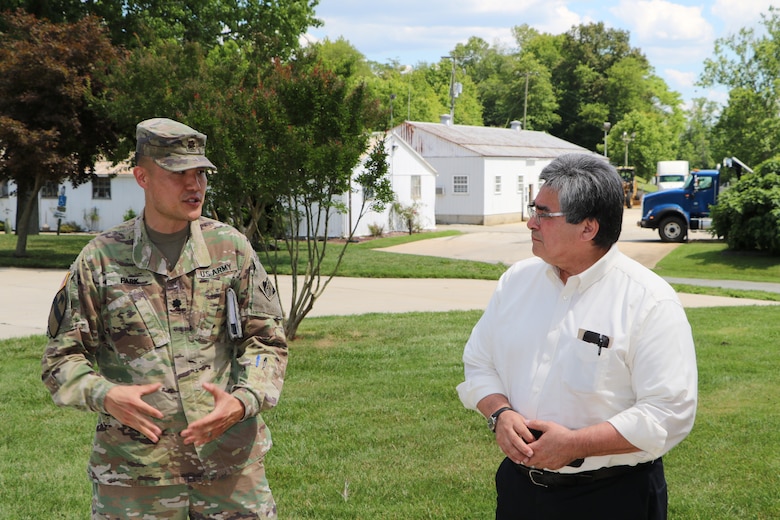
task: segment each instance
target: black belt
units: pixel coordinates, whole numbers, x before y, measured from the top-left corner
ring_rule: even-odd
[[[514,464],[518,471],[527,475],[533,484],[544,487],[569,487],[588,484],[604,479],[611,478],[645,469],[655,461],[651,461],[633,466],[624,465],[620,466],[607,467],[596,470],[573,473],[561,473],[546,471],[528,467],[521,464]]]

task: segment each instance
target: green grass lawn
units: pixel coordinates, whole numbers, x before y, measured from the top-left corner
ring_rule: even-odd
[[[473,261],[453,260],[442,258],[411,255],[401,255],[373,250],[403,243],[458,234],[458,231],[444,231],[383,238],[349,244],[346,255],[338,272],[338,276],[388,278],[449,278],[498,279],[507,266]],[[16,244],[16,235],[0,234],[0,267],[19,267],[67,269],[83,247],[93,237],[89,235],[61,235],[43,234],[29,237],[27,250],[29,257],[16,259],[13,255]],[[260,251],[260,259],[270,273],[276,265],[277,274],[291,274],[289,255],[281,253],[273,257],[267,257]],[[323,273],[332,272],[341,244],[331,243],[326,246],[327,253],[323,266]],[[305,269],[302,259],[300,273]]]
[[[698,241],[684,244],[676,248],[659,262],[654,270],[662,276],[688,278],[734,280],[761,282],[780,282],[780,257],[759,253],[737,252],[728,251],[725,243],[717,241]]]
[[[268,476],[279,506],[280,519],[493,519],[494,495],[493,474],[502,456],[480,415],[462,408],[454,388],[463,378],[461,355],[465,340],[481,312],[389,314],[305,319],[299,331],[300,338],[291,344],[289,368],[280,406],[266,415],[275,445],[267,457]],[[697,348],[700,382],[700,405],[693,433],[664,459],[670,487],[670,519],[780,519],[780,413],[778,309],[762,307],[688,309]],[[0,369],[0,518],[6,520],[87,519],[91,492],[85,470],[95,418],[93,414],[55,408],[39,377],[44,336],[0,341],[4,357]]]
[[[505,269],[506,265],[412,255],[401,255],[375,250],[412,241],[455,235],[459,231],[446,231],[382,238],[350,244],[338,273],[339,276],[385,278],[453,278],[498,279]],[[780,257],[773,257],[758,253],[734,253],[727,250],[725,243],[713,241],[696,241],[679,246],[657,264],[655,271],[663,276],[691,278],[780,282]],[[29,257],[20,259],[13,257],[17,236],[0,234],[0,266],[10,266],[66,269],[91,237],[87,235],[39,235],[29,237],[28,246]],[[279,274],[290,274],[289,259],[285,253],[270,261],[261,253],[261,259],[270,272],[275,264]],[[325,273],[334,266],[339,244],[329,244],[324,269]]]

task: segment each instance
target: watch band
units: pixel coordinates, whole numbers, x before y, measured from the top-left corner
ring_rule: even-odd
[[[491,414],[488,420],[488,425],[489,429],[495,433],[496,428],[498,419],[501,414],[506,411],[512,410],[512,408],[508,406],[497,409],[493,414]]]

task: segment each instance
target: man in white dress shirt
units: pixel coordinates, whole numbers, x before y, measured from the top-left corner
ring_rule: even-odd
[[[685,438],[693,426],[697,402],[697,369],[691,329],[676,293],[663,279],[621,253],[616,245],[621,230],[623,207],[622,181],[613,167],[596,155],[570,154],[557,158],[541,172],[543,184],[529,209],[534,258],[517,262],[503,275],[484,314],[474,328],[464,350],[465,381],[457,387],[462,404],[484,414],[505,457],[496,474],[497,519],[545,519],[586,517],[601,519],[664,519],[667,512],[667,491],[661,457]]]

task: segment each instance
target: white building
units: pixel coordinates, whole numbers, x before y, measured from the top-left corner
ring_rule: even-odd
[[[57,231],[58,219],[61,223],[72,222],[78,224],[83,230],[96,232],[106,230],[124,221],[131,209],[136,215],[142,212],[144,205],[144,191],[136,182],[128,162],[113,166],[110,162],[102,161],[95,164],[96,179],[74,188],[68,180],[60,184],[48,183],[39,191],[39,222],[41,230]],[[8,181],[0,181],[0,218],[15,227],[18,202],[15,192],[15,183]]]
[[[523,221],[526,217],[526,207],[539,190],[539,175],[542,169],[558,156],[567,153],[580,153],[597,154],[577,145],[542,132],[522,130],[519,122],[513,121],[510,128],[494,128],[451,124],[450,116],[445,115],[440,123],[404,122],[392,131],[437,171],[435,213],[436,223],[490,225]]]
[[[379,139],[384,138],[388,164],[388,174],[396,200],[404,208],[414,207],[416,212],[415,223],[420,231],[435,230],[436,174],[434,168],[404,141],[394,134],[374,134],[369,144],[369,151]],[[408,224],[397,217],[389,204],[382,212],[367,211],[358,221],[360,209],[366,196],[362,186],[353,181],[352,191],[342,195],[339,202],[348,210],[338,214],[334,209],[330,216],[328,233],[329,237],[348,237],[350,229],[355,229],[355,238],[373,235],[372,229],[381,229],[383,233],[399,231],[408,231]],[[365,171],[368,152],[366,152],[352,174],[353,180]],[[321,228],[317,234],[321,236],[325,233]],[[300,235],[305,234],[305,230],[299,230]]]

